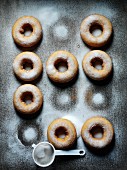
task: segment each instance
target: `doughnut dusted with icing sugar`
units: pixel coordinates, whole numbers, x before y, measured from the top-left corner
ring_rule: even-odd
[[[72,80],[73,79],[74,79],[78,72],[78,63],[76,57],[70,53],[66,51],[57,51],[53,53],[48,59],[46,65],[46,71],[49,78],[53,81],[59,83],[66,83]],[[68,68],[67,71],[63,72],[59,72],[56,68],[55,65],[61,62],[62,62],[62,61],[67,63]]]
[[[12,32],[12,36],[15,42],[16,43],[20,46],[25,47],[30,47],[34,46],[41,40],[42,36],[42,27],[39,21],[39,20],[32,16],[24,16],[20,18],[15,22],[14,26],[13,24]],[[32,32],[29,36],[25,36],[24,33],[26,28],[30,28],[32,31]]]
[[[95,47],[99,47],[103,46],[108,43],[111,37],[112,33],[112,25],[109,19],[104,16],[97,14],[93,15],[91,15],[87,17],[82,21],[80,29],[80,33],[81,37],[85,43],[89,45],[90,46]],[[92,27],[96,27],[94,26],[100,26],[102,29],[102,34],[98,36],[97,37],[92,35],[91,31]]]
[[[101,149],[109,145],[111,142],[113,138],[114,134],[114,130],[112,124],[106,119],[100,116],[95,116],[97,117],[93,117],[87,120],[84,124],[81,130],[81,134],[82,138],[87,145],[93,148],[100,149]],[[98,127],[102,128],[103,131],[102,138],[96,138],[92,136],[91,132],[94,128]]]
[[[76,130],[74,125],[69,120],[60,118],[61,119],[57,119],[52,122],[48,127],[47,133],[48,141],[53,144],[55,148],[60,149],[67,149],[71,147],[72,147],[72,145],[76,142],[77,136]],[[60,133],[64,133],[64,138],[59,137],[58,133],[59,135]]]
[[[15,92],[13,98],[13,103],[16,110],[24,114],[31,114],[35,113],[41,108],[43,101],[43,96],[41,91],[35,86],[31,84],[24,84],[26,85],[21,85]],[[30,96],[31,95],[32,96],[32,100],[31,103],[28,104],[24,101],[26,97]]]
[[[17,77],[24,81],[32,81],[34,80],[42,73],[43,67],[41,60],[35,53],[31,52],[23,52],[18,55],[16,57],[13,63],[13,70]],[[33,68],[30,70],[25,70],[23,67],[23,66],[26,62],[27,63],[31,64]]]
[[[100,50],[94,50],[92,51],[91,51],[85,55],[83,59],[82,64],[83,69],[87,76],[94,80],[103,80],[109,76],[112,70],[112,61],[109,55],[106,53]],[[102,69],[100,70],[96,69],[93,65],[93,63],[97,62],[95,61],[101,61],[102,63]]]

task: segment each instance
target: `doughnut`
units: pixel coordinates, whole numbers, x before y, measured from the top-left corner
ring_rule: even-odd
[[[84,71],[87,76],[94,80],[103,80],[109,76],[112,71],[112,62],[110,56],[103,51],[98,50],[94,50],[92,51],[91,51],[85,55],[82,62],[82,66]],[[103,69],[99,70],[96,68],[94,66],[95,63],[99,61],[101,64],[102,62],[102,68]]]
[[[70,53],[66,51],[57,51],[53,53],[48,59],[46,65],[46,71],[49,78],[53,81],[59,83],[66,83],[72,80],[73,79],[74,79],[78,72],[78,63],[76,57]],[[63,72],[58,71],[56,67],[57,64],[62,62],[66,62],[67,64],[67,71]]]
[[[31,84],[24,84],[26,85],[21,85],[15,92],[13,98],[13,103],[16,110],[24,114],[32,114],[36,112],[41,108],[43,101],[43,96],[40,90],[35,86]],[[26,99],[29,97],[31,97],[31,103],[27,104],[25,100]]]
[[[22,80],[25,81],[31,81],[36,79],[41,73],[43,69],[43,66],[41,60],[35,53],[31,52],[23,52],[18,55],[16,57],[13,63],[13,70],[17,77]],[[30,63],[33,68],[29,70],[25,70],[23,67],[25,63],[26,64],[28,63],[29,65]]]
[[[100,149],[104,148],[110,144],[113,138],[114,134],[114,130],[112,124],[106,119],[100,116],[95,116],[97,117],[93,117],[87,120],[83,125],[81,130],[81,134],[82,138],[86,144],[87,145],[90,147],[98,149]],[[102,129],[102,138],[95,138],[92,133],[92,130],[98,128],[98,127]]]
[[[34,46],[41,40],[42,36],[42,27],[39,21],[35,17],[31,16],[24,16],[20,18],[14,23],[12,30],[12,36],[15,42],[16,43],[20,46],[25,47],[30,47]],[[29,28],[32,32],[29,36],[25,36],[24,34],[26,29],[28,29]]]
[[[52,122],[48,127],[47,133],[48,141],[53,144],[54,147],[58,149],[67,149],[71,147],[72,147],[72,145],[76,142],[77,136],[76,130],[73,124],[69,120],[60,118],[61,119],[57,119]],[[60,137],[60,135],[65,135],[62,137]]]
[[[108,43],[111,37],[112,33],[112,25],[108,18],[107,18],[104,16],[97,14],[93,15],[91,15],[87,17],[82,21],[80,29],[80,33],[81,37],[85,43],[89,45],[90,46],[95,47],[99,47],[103,46]],[[92,28],[97,27],[97,26],[101,27],[102,31],[102,34],[96,37],[97,36],[93,36],[91,32]]]

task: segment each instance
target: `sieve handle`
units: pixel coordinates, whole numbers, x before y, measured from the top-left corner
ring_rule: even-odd
[[[37,146],[34,144],[32,144],[32,148],[35,148]]]
[[[55,150],[55,154],[56,156],[69,155],[67,156],[71,155],[70,156],[74,155],[77,156],[75,155],[80,156],[86,155],[85,154],[85,150],[84,149],[80,149],[78,150],[67,150],[69,151],[61,150]]]

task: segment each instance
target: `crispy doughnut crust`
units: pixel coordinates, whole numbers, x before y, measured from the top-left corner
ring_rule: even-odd
[[[99,47],[103,46],[108,43],[111,37],[112,33],[112,25],[109,19],[102,15],[96,14],[92,14],[94,15],[91,15],[87,17],[82,21],[80,29],[80,33],[81,37],[85,43],[89,45],[90,46],[95,47]],[[102,29],[102,34],[96,37],[92,35],[92,33],[90,31],[93,26],[97,26],[96,25],[100,26]]]
[[[34,46],[41,40],[42,36],[42,27],[39,21],[39,20],[32,16],[24,16],[20,18],[14,23],[12,30],[12,36],[15,42],[16,43],[20,46],[25,47],[30,47]],[[32,32],[29,36],[25,36],[24,33],[24,29],[28,26],[32,28]]]
[[[89,146],[93,148],[100,149],[101,149],[109,145],[111,142],[113,138],[114,134],[114,130],[112,124],[106,119],[100,116],[95,116],[97,117],[93,117],[87,120],[82,127],[81,131],[81,135],[85,143]],[[102,128],[103,130],[103,134],[102,138],[94,138],[90,132],[92,129],[98,127],[98,126]]]
[[[25,85],[21,85],[15,92],[13,98],[13,103],[16,110],[24,114],[32,114],[36,112],[41,108],[43,101],[43,96],[41,91],[35,86],[31,84],[23,84]],[[30,104],[26,104],[22,99],[23,95],[27,95],[29,92],[33,97],[32,102]]]
[[[84,71],[87,76],[94,80],[103,80],[109,76],[111,74],[112,70],[112,61],[109,55],[103,51],[99,50],[95,50],[88,52],[84,57],[82,62],[82,66]],[[99,70],[97,69],[91,64],[92,60],[96,60],[98,59],[102,61],[102,70]]]
[[[75,56],[70,53],[66,51],[57,51],[53,53],[48,59],[46,65],[46,71],[49,78],[53,81],[59,83],[66,83],[72,80],[73,79],[74,79],[78,72],[78,62]],[[61,62],[63,61],[67,62],[68,67],[67,71],[63,72],[59,72],[55,67],[55,64],[59,62],[62,61]]]
[[[23,52],[18,55],[16,57],[13,63],[13,70],[16,76],[20,79],[24,81],[32,81],[39,77],[40,74],[42,73],[43,67],[41,60],[35,53],[31,52]],[[23,69],[23,64],[27,62],[30,62],[32,64],[33,68],[34,69],[28,70]]]
[[[55,148],[60,149],[67,149],[71,147],[72,147],[72,146],[75,142],[77,138],[77,135],[76,130],[73,124],[69,120],[60,118],[61,119],[57,119],[55,120],[48,126],[47,135],[49,142],[53,144]],[[66,138],[60,138],[56,135],[56,131],[60,129],[58,128],[62,128],[64,129],[66,134],[65,137]]]

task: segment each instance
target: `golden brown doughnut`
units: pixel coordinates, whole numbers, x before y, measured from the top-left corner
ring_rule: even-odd
[[[24,84],[26,85],[21,85],[15,92],[13,98],[13,103],[15,108],[20,112],[24,114],[32,114],[36,112],[41,108],[43,101],[43,96],[41,91],[35,86],[31,84]],[[25,99],[29,96],[31,96],[32,100],[33,101],[29,104],[26,104]]]
[[[57,51],[53,53],[48,59],[46,65],[46,71],[50,79],[55,82],[60,83],[66,83],[72,80],[77,75],[78,71],[78,63],[76,57],[70,53],[66,51]],[[60,62],[67,62],[68,69],[66,70],[68,71],[63,72],[59,72],[56,68],[55,66]]]
[[[93,117],[87,120],[84,124],[81,130],[81,135],[85,143],[89,146],[94,148],[99,149],[103,148],[110,144],[113,138],[114,134],[114,130],[112,124],[106,119],[100,116],[95,116],[97,117]],[[97,128],[98,127],[102,128],[103,134],[102,138],[97,138],[93,137],[91,131],[95,128]]]
[[[107,44],[111,37],[112,33],[112,25],[109,19],[104,16],[97,14],[93,15],[91,15],[87,17],[83,20],[81,24],[80,31],[81,37],[85,43],[91,46],[96,47],[100,47],[106,44]],[[102,34],[96,37],[92,35],[91,31],[90,33],[92,27],[96,27],[94,26],[100,26],[102,29]]]
[[[39,21],[39,20],[32,16],[24,16],[20,18],[15,22],[14,26],[13,24],[12,32],[12,36],[14,40],[19,46],[26,47],[31,47],[35,45],[41,40],[42,36],[42,27]],[[32,31],[32,32],[29,36],[25,36],[24,33],[26,28],[30,28]]]
[[[23,52],[18,55],[16,57],[13,63],[13,68],[14,72],[18,78],[20,78],[22,80],[27,81],[31,81],[36,79],[41,73],[43,69],[43,66],[41,60],[35,53],[31,52]],[[30,70],[25,70],[23,67],[23,66],[25,63],[29,63],[31,64],[33,68]]]
[[[109,55],[103,51],[99,50],[95,50],[91,51],[85,55],[83,61],[82,60],[82,65],[83,69],[87,76],[88,76],[92,79],[97,80],[102,80],[108,77],[110,74],[112,70],[112,63],[111,59]],[[102,63],[102,69],[100,70],[96,69],[93,64],[97,61],[103,62]]]
[[[55,120],[48,126],[47,135],[49,142],[53,144],[55,148],[62,149],[67,149],[69,148],[76,142],[77,136],[76,130],[74,126],[71,122],[72,121],[66,120],[68,119],[64,119],[60,118],[62,119],[57,119]],[[65,135],[64,138],[59,137],[59,135],[60,133]]]

